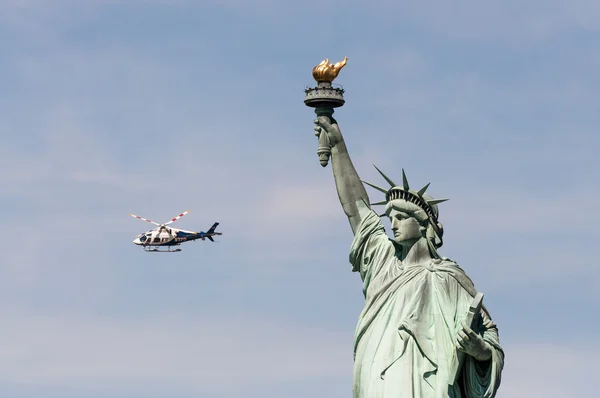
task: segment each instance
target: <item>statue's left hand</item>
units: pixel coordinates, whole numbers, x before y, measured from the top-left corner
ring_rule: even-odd
[[[473,357],[479,361],[485,361],[490,359],[492,355],[492,348],[483,338],[472,330],[467,324],[463,322],[461,331],[459,329],[456,345],[458,349]]]

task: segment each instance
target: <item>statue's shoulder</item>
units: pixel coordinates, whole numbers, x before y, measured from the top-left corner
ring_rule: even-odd
[[[384,225],[381,220],[379,216],[376,212],[372,210],[367,208],[366,210],[362,208],[361,213],[360,222],[358,222],[357,227],[353,229],[355,239],[360,238],[365,238],[370,236],[375,235],[382,237],[389,238],[386,233]]]
[[[439,267],[444,269],[452,275],[459,283],[466,290],[474,297],[477,292],[475,289],[473,282],[463,269],[459,265],[457,262],[446,257],[441,257],[443,258],[436,260],[439,261],[438,266]]]
[[[456,261],[446,257],[442,257],[439,259],[433,261],[438,261],[437,265],[448,269],[452,269],[457,272],[466,276],[466,273]]]
[[[441,257],[440,259],[432,260],[439,265],[446,266],[451,266],[455,267],[460,268],[460,267],[457,262],[447,257]]]

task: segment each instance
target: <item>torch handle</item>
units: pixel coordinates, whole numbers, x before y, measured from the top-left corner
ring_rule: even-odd
[[[329,161],[331,153],[330,143],[326,133],[323,129],[319,135],[318,141],[318,145],[317,154],[319,158],[319,161],[322,167],[326,167]]]

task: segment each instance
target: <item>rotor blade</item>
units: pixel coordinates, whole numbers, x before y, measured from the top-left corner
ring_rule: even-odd
[[[133,217],[141,220],[144,221],[151,223],[155,225],[159,226],[161,225],[155,222],[141,217],[136,215],[131,214],[129,215]]]
[[[163,225],[167,225],[170,224],[179,219],[188,213],[190,212],[187,210],[185,211],[174,218],[168,222]]]

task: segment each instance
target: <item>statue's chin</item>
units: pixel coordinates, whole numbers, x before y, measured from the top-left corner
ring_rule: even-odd
[[[411,247],[416,242],[413,240],[406,240],[401,238],[397,238],[393,240],[399,245],[403,247]]]
[[[410,248],[411,247],[421,239],[419,238],[407,239],[400,237],[396,237],[398,238],[394,238],[395,243],[396,243],[401,246],[406,248]]]

